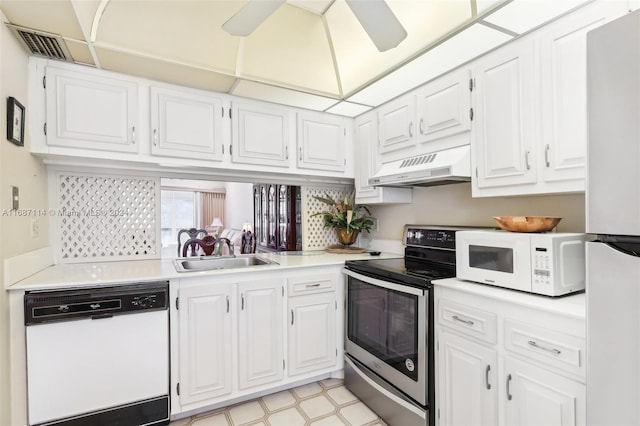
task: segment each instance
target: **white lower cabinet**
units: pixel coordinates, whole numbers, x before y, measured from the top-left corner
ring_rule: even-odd
[[[439,379],[438,396],[444,401],[440,405],[440,424],[447,425],[486,426],[496,425],[498,416],[497,391],[497,351],[469,340],[448,332],[441,332],[439,336],[439,348],[438,353],[441,363],[438,371]]]
[[[545,369],[508,356],[504,359],[505,395],[506,404],[505,415],[505,424],[510,425],[555,425],[559,426],[584,425],[586,420],[586,385],[567,378]]]
[[[435,293],[437,350],[436,355],[436,390],[437,424],[442,426],[457,425],[584,425],[586,420],[585,341],[584,294],[574,295],[556,299],[496,288],[452,279],[436,282]],[[447,321],[454,307],[453,321]]]
[[[182,286],[179,291],[178,323],[179,327],[179,382],[173,390],[179,394],[180,404],[186,405],[232,393],[232,326],[230,307],[231,283],[212,283],[207,280]]]
[[[283,376],[284,366],[282,316],[282,301],[284,297],[283,282],[279,279],[243,282],[238,285],[240,303],[238,337],[239,377],[239,388],[244,389],[254,386],[281,380]]]
[[[204,411],[259,396],[272,390],[294,387],[307,382],[325,378],[343,368],[336,355],[342,350],[341,335],[337,324],[342,321],[343,309],[341,292],[344,288],[337,280],[342,279],[341,266],[334,266],[292,271],[271,271],[190,277],[171,281],[171,416],[192,410]]]
[[[335,365],[337,353],[335,333],[335,320],[337,307],[334,292],[290,298],[288,302],[289,313],[288,352],[289,364],[288,371],[289,375],[295,375]]]

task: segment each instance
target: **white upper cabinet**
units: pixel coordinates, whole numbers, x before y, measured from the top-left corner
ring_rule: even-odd
[[[256,102],[234,102],[232,104],[232,144],[231,153],[233,162],[250,164],[289,167],[289,149],[291,133],[290,128],[293,112],[286,109],[282,109]]]
[[[436,150],[441,148],[434,141],[462,134],[466,134],[456,145],[469,143],[468,133],[471,129],[471,72],[467,69],[462,69],[450,73],[422,87],[417,93],[418,143],[427,144],[421,149],[431,151],[432,145]]]
[[[540,39],[541,76],[540,83],[542,136],[538,154],[539,158],[544,158],[542,179],[547,182],[561,181],[580,179],[580,189],[584,189],[587,130],[587,65],[586,36],[587,32],[624,13],[624,2],[595,3],[562,19],[562,21],[541,30]]]
[[[370,177],[376,172],[379,165],[379,159],[377,151],[378,141],[378,117],[376,111],[372,111],[357,118],[355,122],[355,150],[357,154],[354,159],[355,177],[356,203],[361,204],[404,203],[410,203],[412,199],[412,188],[406,188],[374,187],[368,183]]]
[[[223,112],[222,99],[218,97],[152,86],[150,90],[151,102],[151,154],[156,155],[196,159],[221,161],[223,157],[223,138],[222,121]]]
[[[342,117],[319,113],[306,112],[297,114],[297,140],[298,144],[297,163],[298,168],[312,169],[344,172],[346,164],[346,129],[345,122]]]
[[[46,71],[46,110],[47,144],[53,146],[117,151],[122,152],[139,152],[139,134],[138,86],[134,81],[93,74],[48,67]]]
[[[412,94],[388,103],[378,108],[380,130],[379,128],[379,146],[378,151],[382,156],[382,160],[384,163],[388,153],[396,153],[399,151],[406,151],[415,146],[416,139],[415,134],[416,102],[415,95]]]
[[[483,188],[517,184],[534,183],[536,178],[534,143],[536,138],[534,111],[534,44],[530,41],[516,41],[478,60],[474,66],[476,101],[472,145],[477,176],[476,187]]]

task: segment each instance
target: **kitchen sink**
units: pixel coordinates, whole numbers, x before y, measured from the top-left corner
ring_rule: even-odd
[[[254,255],[240,255],[235,257],[229,256],[205,256],[194,258],[182,258],[174,260],[174,264],[178,272],[185,272],[224,269],[241,268],[264,265],[277,264],[277,262]]]

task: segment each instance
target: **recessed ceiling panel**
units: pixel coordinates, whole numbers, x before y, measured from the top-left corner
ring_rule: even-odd
[[[510,40],[512,37],[504,33],[480,24],[475,24],[462,32],[456,35],[409,63],[379,80],[347,99],[353,102],[374,106],[378,106],[398,96],[403,93],[413,89],[442,74]]]
[[[258,29],[243,41],[238,75],[254,80],[283,85],[283,86],[333,96],[339,96],[338,85],[330,49],[322,17],[291,5],[285,4],[262,23]]]
[[[87,44],[82,42],[77,42],[69,40],[65,40],[65,43],[74,61],[79,63],[86,64],[95,65],[94,60],[92,55]]]
[[[377,50],[353,14],[344,1],[336,1],[329,9],[325,15],[333,44],[344,94],[350,93],[372,81],[423,51],[430,45],[471,19],[470,1],[428,1],[420,2],[396,0],[389,0],[388,3],[394,13],[408,33],[407,38],[397,47],[382,53]]]
[[[226,73],[234,73],[239,39],[231,36],[222,30],[222,24],[234,14],[244,3],[236,1],[190,1],[163,0],[153,1],[127,0],[111,0],[105,10],[98,29],[96,44],[106,47],[113,46],[167,59],[199,66]]]
[[[588,0],[515,0],[490,15],[484,19],[488,22],[510,30],[519,34],[524,33],[555,18],[560,15],[567,12],[572,9],[588,2]]]
[[[310,109],[318,111],[323,111],[338,102],[338,100],[282,88],[245,80],[240,80],[232,92],[233,95],[241,96],[253,99],[257,99],[291,106]]]
[[[367,106],[353,103],[349,102],[343,101],[326,110],[326,112],[351,117],[355,117],[368,111],[373,108]]]
[[[195,88],[225,93],[229,91],[235,82],[235,78],[225,75],[187,66],[150,58],[137,56],[129,53],[100,48],[98,46],[96,53],[102,68],[111,71],[119,72],[164,82]]]
[[[84,37],[70,1],[66,0],[2,0],[0,3],[0,8],[8,19],[12,24],[51,33],[78,40],[84,40]]]

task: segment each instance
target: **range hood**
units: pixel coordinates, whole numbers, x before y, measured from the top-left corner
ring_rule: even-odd
[[[458,147],[429,153],[410,158],[384,163],[378,172],[369,179],[369,185],[378,186],[405,187],[410,186],[433,186],[471,181],[470,148],[469,144]]]

